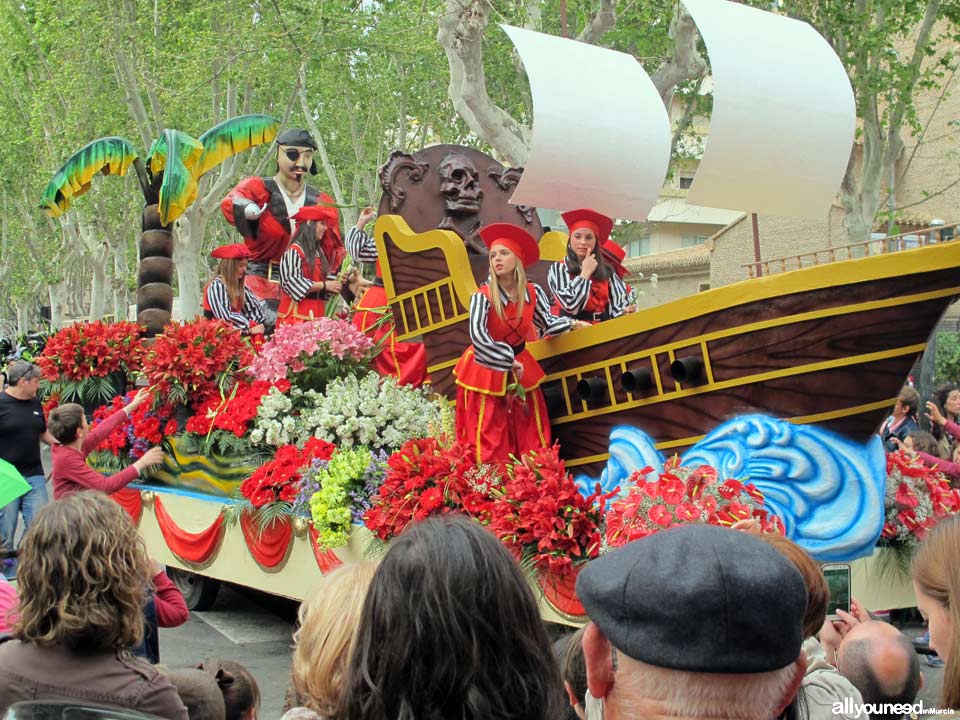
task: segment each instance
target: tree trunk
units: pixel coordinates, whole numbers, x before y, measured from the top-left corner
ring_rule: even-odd
[[[141,260],[138,271],[137,321],[145,327],[147,337],[152,337],[162,332],[163,328],[171,319],[173,302],[173,290],[171,285],[173,273],[173,235],[169,227],[160,223],[159,205],[148,205],[144,208],[139,246]]]
[[[29,311],[24,302],[19,302],[17,305],[17,329],[18,335],[25,335],[30,329],[30,324]]]
[[[52,330],[57,330],[63,327],[63,320],[64,310],[67,300],[67,284],[65,278],[58,282],[48,285],[48,294],[50,305],[50,322]]]
[[[106,275],[103,265],[94,257],[91,262],[92,268],[90,303],[88,315],[88,320],[92,322],[103,318],[105,308],[106,282]]]
[[[200,256],[204,235],[204,224],[199,216],[199,204],[194,204],[181,220],[174,249],[174,261],[177,272],[180,303],[179,305],[181,320],[189,321],[201,315],[201,287],[200,272],[201,260]]]

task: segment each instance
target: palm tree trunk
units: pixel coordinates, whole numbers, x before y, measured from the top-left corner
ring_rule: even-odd
[[[163,328],[171,319],[173,303],[173,293],[172,282],[174,267],[173,258],[174,238],[170,227],[160,224],[159,204],[147,204],[144,209],[142,219],[142,231],[139,239],[140,261],[138,272],[137,321],[146,328],[146,337],[152,337],[162,332]]]

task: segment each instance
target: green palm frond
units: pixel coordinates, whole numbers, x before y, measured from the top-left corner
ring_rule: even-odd
[[[81,195],[89,189],[94,175],[98,172],[108,175],[124,176],[138,156],[136,149],[128,140],[120,137],[105,137],[93,141],[72,155],[60,168],[45,188],[41,197],[40,206],[53,218],[58,217],[68,210],[73,199]]]
[[[272,142],[278,134],[281,121],[269,115],[256,114],[235,117],[218,124],[201,135],[199,140],[205,150],[195,170],[195,175],[198,179],[209,170],[232,156],[256,146]]]
[[[147,160],[147,168],[153,176],[163,173],[159,197],[160,220],[164,226],[176,220],[195,200],[198,192],[197,177],[194,172],[198,161],[203,153],[203,147],[198,140],[181,131],[168,129],[152,144]]]

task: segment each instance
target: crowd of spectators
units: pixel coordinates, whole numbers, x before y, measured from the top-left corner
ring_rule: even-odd
[[[836,717],[902,717],[921,689],[922,678],[913,645],[892,625],[872,618],[859,603],[828,618],[829,591],[819,566],[803,549],[781,536],[703,525],[670,528],[606,553],[582,568],[576,588],[590,621],[577,631],[551,640],[528,579],[513,556],[483,526],[463,517],[448,515],[415,524],[394,541],[380,561],[348,564],[329,574],[301,606],[284,720],[492,720],[719,718],[803,720]],[[17,578],[18,602],[0,617],[7,632],[0,635],[0,711],[19,701],[51,700],[128,709],[173,719],[246,720],[280,716],[280,707],[261,712],[258,683],[239,662],[210,659],[193,668],[165,668],[133,653],[145,636],[144,608],[152,595],[161,605],[172,601],[125,510],[99,491],[75,492],[42,508],[23,538]],[[931,644],[946,661],[940,706],[960,707],[960,569],[953,560],[960,552],[960,520],[943,521],[922,543],[912,568],[918,605],[930,625]]]

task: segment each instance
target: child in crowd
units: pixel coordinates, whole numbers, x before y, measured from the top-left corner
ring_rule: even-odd
[[[87,422],[82,406],[72,403],[58,406],[49,413],[48,429],[57,443],[51,448],[53,489],[54,499],[58,499],[78,490],[98,490],[109,493],[119,490],[137,478],[144,469],[162,462],[163,452],[160,447],[153,447],[130,466],[111,476],[105,476],[86,464],[86,457],[115,429],[126,420],[134,409],[150,398],[148,390],[143,387],[129,404],[111,415],[93,429]]]
[[[256,720],[260,703],[260,689],[252,674],[242,664],[229,660],[207,660],[198,667],[214,679],[222,695],[225,711],[225,720]]]

